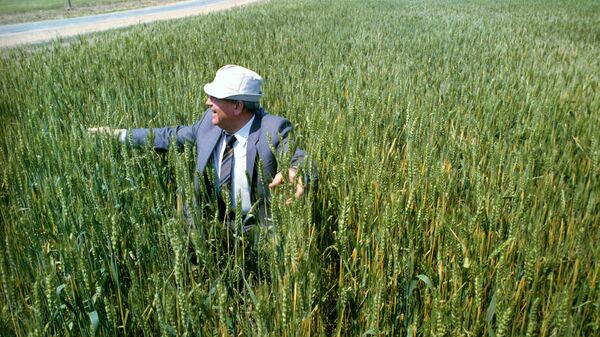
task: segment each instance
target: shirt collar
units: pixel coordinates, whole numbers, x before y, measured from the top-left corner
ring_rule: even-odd
[[[255,118],[253,115],[252,117],[241,129],[237,131],[234,135],[236,139],[240,144],[241,145],[245,145],[249,136],[250,130],[253,122]]]

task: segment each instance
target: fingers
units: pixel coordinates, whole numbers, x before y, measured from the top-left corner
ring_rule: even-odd
[[[111,136],[120,137],[123,132],[125,132],[125,129],[113,129],[109,127],[103,127],[96,127],[88,128],[87,131],[92,134],[105,135]]]
[[[87,129],[89,133],[96,134],[100,134],[111,135],[113,131],[110,127],[93,127]]]
[[[298,181],[296,187],[295,196],[296,198],[300,198],[303,195],[304,191],[304,185],[301,178],[298,178]]]
[[[303,181],[301,177],[298,177],[297,180],[296,186],[295,197],[298,198],[302,196],[304,192],[304,186]],[[297,175],[297,169],[295,168],[290,168],[288,172],[289,176],[289,181],[295,181],[295,179]]]
[[[283,175],[281,173],[277,173],[277,174],[269,185],[269,188],[273,188],[280,185],[284,183]]]
[[[296,181],[296,188],[294,194],[295,198],[300,198],[304,193],[304,186],[303,181],[301,177],[297,177],[297,169],[291,167],[288,172],[288,177],[290,182]],[[285,181],[282,173],[278,173],[269,185],[270,188],[273,188],[277,186],[282,185]],[[293,200],[291,197],[286,200],[286,205],[289,205]]]
[[[289,180],[290,182],[294,181],[294,177],[295,178],[297,173],[297,169],[295,168],[291,168],[288,170],[288,174]]]

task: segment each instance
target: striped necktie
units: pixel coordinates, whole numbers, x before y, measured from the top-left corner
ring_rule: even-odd
[[[219,182],[219,188],[222,192],[224,189],[230,191],[231,187],[231,178],[233,162],[233,145],[236,141],[235,136],[227,133],[223,133],[226,137],[226,143],[224,152],[222,158],[220,167]]]

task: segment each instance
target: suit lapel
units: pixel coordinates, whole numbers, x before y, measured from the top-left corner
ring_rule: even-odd
[[[198,145],[198,159],[199,157],[198,165],[198,169],[202,172],[204,172],[207,164],[210,160],[215,147],[222,134],[222,131],[219,127],[213,126],[203,135],[197,141]]]
[[[262,113],[257,113],[253,122],[251,128],[248,138],[246,147],[247,163],[246,169],[250,178],[253,179],[254,175],[254,171],[257,154],[257,144],[259,140],[260,133],[260,129],[262,118]],[[252,185],[253,181],[250,182]]]

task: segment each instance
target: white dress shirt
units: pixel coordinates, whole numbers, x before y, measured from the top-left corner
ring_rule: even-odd
[[[233,146],[234,155],[232,169],[232,181],[231,181],[233,204],[235,208],[239,200],[241,201],[242,213],[245,214],[251,209],[250,188],[250,184],[249,177],[247,177],[247,152],[246,154],[247,141],[254,118],[253,116],[243,127],[234,134],[236,141]],[[225,148],[225,137],[221,137],[213,153],[213,160],[215,164],[217,179],[216,181],[219,181],[220,167]]]

